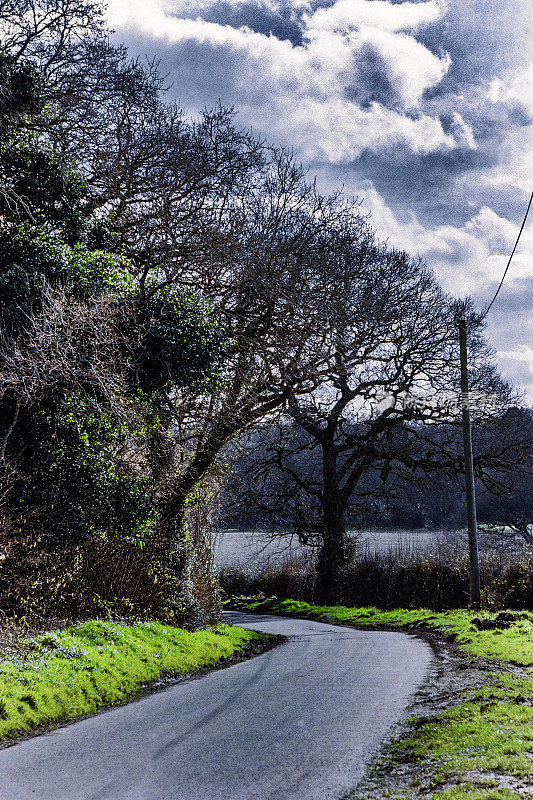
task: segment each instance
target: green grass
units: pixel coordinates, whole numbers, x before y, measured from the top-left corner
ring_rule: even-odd
[[[261,635],[243,629],[222,625],[215,629],[190,632],[157,622],[147,622],[134,625],[125,625],[103,621],[88,621],[62,631],[44,634],[27,643],[20,656],[0,657],[0,740],[17,736],[44,724],[64,722],[97,710],[102,707],[122,702],[136,695],[143,687],[164,675],[192,673],[240,650],[244,644]]]
[[[506,788],[477,788],[471,784],[467,783],[462,783],[457,786],[445,791],[437,792],[432,795],[432,800],[524,800],[525,795],[522,793],[518,793]]]
[[[346,623],[351,623],[358,627],[394,627],[419,630],[423,629],[439,631],[454,639],[463,651],[472,657],[502,660],[523,666],[533,666],[533,613],[521,611],[519,620],[509,628],[500,630],[477,630],[472,624],[472,617],[489,617],[488,613],[463,610],[456,610],[439,613],[426,609],[397,609],[390,611],[383,611],[374,607],[353,608],[342,606],[321,606],[293,600],[263,600],[243,599],[242,602],[234,601],[233,606],[259,612],[314,617],[318,620],[335,620]]]
[[[533,698],[533,678],[494,674],[490,676],[492,683],[476,691],[473,696],[418,727],[414,734],[398,742],[396,747],[403,755],[416,762],[430,761],[435,764],[434,784],[444,783],[455,776],[474,771],[482,773],[495,773],[523,778],[533,774],[533,762],[530,755],[533,750],[533,708],[525,698]],[[516,686],[511,686],[511,680],[516,680]]]
[[[426,719],[411,719],[411,731],[391,746],[386,755],[392,771],[396,765],[410,764],[413,782],[410,792],[399,795],[402,799],[418,797],[434,800],[517,800],[531,794],[533,771],[533,674],[530,668],[533,663],[533,613],[519,612],[515,622],[507,629],[479,630],[471,623],[474,617],[489,617],[488,613],[459,610],[437,613],[426,609],[382,611],[377,608],[352,608],[341,606],[320,606],[292,600],[257,600],[242,598],[233,601],[233,606],[251,611],[309,617],[324,621],[348,623],[358,627],[395,627],[406,630],[439,632],[451,638],[475,666],[480,658],[507,662],[506,672],[487,671],[485,685],[459,692],[451,707]],[[417,776],[421,768],[431,775],[430,783],[420,788]]]

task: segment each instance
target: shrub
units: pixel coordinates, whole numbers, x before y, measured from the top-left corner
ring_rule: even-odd
[[[76,620],[98,617],[168,620],[183,625],[191,620],[190,609],[180,598],[166,552],[155,540],[149,539],[141,546],[131,542],[109,538],[92,537],[75,546],[48,551],[41,549],[39,541],[31,537],[24,538],[18,531],[5,527],[0,533],[0,606],[7,617]]]
[[[338,598],[339,604],[350,606],[376,606],[383,609],[424,607],[436,610],[467,607],[469,595],[469,574],[467,558],[439,553],[424,557],[398,558],[390,554],[365,554],[344,570]],[[313,566],[309,561],[292,559],[276,567],[266,567],[254,574],[250,574],[236,568],[226,568],[220,572],[221,587],[227,595],[252,595],[259,594],[312,602],[314,578]],[[503,557],[499,554],[486,554],[481,558],[483,601],[489,607],[533,610],[533,555]]]

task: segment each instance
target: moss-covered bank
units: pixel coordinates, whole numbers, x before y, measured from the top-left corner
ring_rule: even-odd
[[[13,738],[46,724],[60,723],[94,712],[103,707],[123,702],[163,676],[193,673],[243,651],[251,642],[266,637],[239,628],[222,625],[214,629],[191,632],[157,622],[147,622],[129,625],[97,620],[84,622],[59,632],[49,632],[24,643],[17,654],[0,653],[0,741]]]

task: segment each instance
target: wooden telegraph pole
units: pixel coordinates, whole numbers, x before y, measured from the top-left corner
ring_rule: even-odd
[[[479,608],[481,603],[480,590],[480,570],[479,566],[475,487],[473,467],[473,457],[468,375],[467,354],[466,323],[462,317],[458,321],[459,333],[461,380],[462,408],[462,417],[464,452],[465,468],[466,498],[468,525],[469,554],[470,572],[470,606],[475,609]]]
[[[472,444],[467,356],[466,322],[464,316],[458,320],[460,349],[462,408],[466,492],[470,564],[470,606],[476,609],[480,607],[480,575],[478,553],[477,527]],[[532,191],[529,201],[517,238],[500,282],[492,299],[479,319],[480,323],[484,320],[496,300],[501,289],[518,245],[528,217],[529,212],[533,204],[533,193]]]

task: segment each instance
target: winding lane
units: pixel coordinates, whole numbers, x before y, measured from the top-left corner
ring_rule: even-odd
[[[45,734],[0,751],[0,800],[339,800],[358,783],[368,763],[393,725],[401,719],[413,693],[423,681],[432,660],[431,649],[421,640],[403,633],[362,631],[303,620],[229,612],[225,614],[227,623],[288,636],[288,642],[258,657],[166,689],[125,706],[120,707]]]

